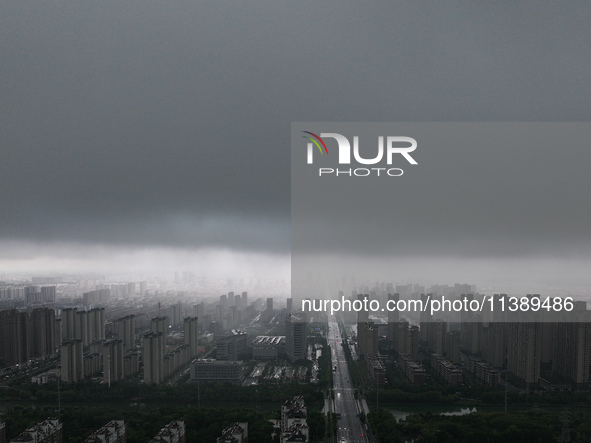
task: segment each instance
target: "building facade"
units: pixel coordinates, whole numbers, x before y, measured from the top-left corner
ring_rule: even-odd
[[[84,443],[126,443],[127,441],[126,427],[123,420],[112,420],[95,432],[84,441]]]
[[[306,324],[303,319],[299,316],[291,314],[287,316],[285,325],[286,331],[286,350],[288,358],[291,362],[304,359],[306,358],[307,343],[306,336]]]
[[[198,359],[191,362],[190,377],[191,381],[226,382],[239,385],[243,383],[245,377],[244,370],[244,364],[240,361],[222,361],[210,359]]]
[[[154,439],[152,439],[150,443],[186,443],[185,423],[182,421],[172,421],[158,432]]]
[[[142,358],[143,362],[144,376],[143,380],[145,384],[159,384],[163,379],[163,375],[162,371],[163,361],[164,337],[162,332],[151,332],[143,336]]]
[[[83,349],[82,340],[78,339],[70,340],[62,343],[60,354],[61,370],[61,379],[63,382],[74,383],[81,381],[84,375],[83,356]]]

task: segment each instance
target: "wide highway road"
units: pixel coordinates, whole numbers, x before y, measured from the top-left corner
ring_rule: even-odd
[[[329,323],[328,342],[332,350],[332,362],[334,370],[333,375],[334,406],[334,412],[341,414],[341,418],[337,422],[337,443],[367,443],[368,439],[366,435],[365,429],[358,416],[360,412],[357,406],[354,394],[354,390],[349,373],[344,351],[341,344],[341,337],[336,319],[333,316]]]

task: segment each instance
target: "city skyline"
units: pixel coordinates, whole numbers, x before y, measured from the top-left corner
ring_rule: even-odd
[[[108,441],[149,442],[364,443],[378,441],[591,441],[591,275],[591,174],[590,3],[538,2],[274,2],[166,1],[36,2],[0,1],[0,324],[0,443],[30,441],[61,443]]]
[[[1,135],[3,155],[0,172],[6,184],[1,190],[0,273],[102,272],[106,273],[190,270],[218,276],[290,277],[290,123],[300,121],[470,121],[589,121],[589,93],[584,81],[590,65],[586,54],[591,35],[581,31],[590,12],[588,5],[566,10],[552,4],[533,10],[497,5],[475,8],[459,4],[432,5],[428,14],[420,5],[376,6],[370,10],[357,5],[337,11],[323,3],[312,7],[324,26],[309,24],[309,10],[295,4],[245,8],[214,3],[154,3],[105,5],[37,5],[34,9],[20,2],[3,4],[0,20],[5,69],[1,86],[4,112]],[[403,254],[408,267],[391,279],[442,281],[494,285],[490,270],[498,270],[504,285],[526,291],[553,290],[584,291],[588,283],[581,272],[590,266],[587,193],[590,177],[583,172],[591,151],[580,146],[556,146],[556,152],[531,153],[531,168],[523,172],[523,182],[497,183],[490,191],[487,164],[500,164],[504,149],[457,160],[459,175],[437,174],[427,188],[418,188],[416,193],[431,194],[437,182],[462,191],[460,200],[443,193],[439,205],[403,207],[416,228]],[[508,223],[486,223],[486,217],[510,219],[504,196],[531,207],[539,222],[518,230],[518,219]],[[520,276],[519,267],[532,268],[549,281],[537,282]],[[469,218],[477,217],[468,232],[474,242],[455,242]],[[446,255],[440,249],[451,241],[455,248]],[[422,158],[423,165],[435,158]]]

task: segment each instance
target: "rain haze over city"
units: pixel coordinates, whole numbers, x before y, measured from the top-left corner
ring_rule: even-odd
[[[170,275],[175,271],[191,271],[198,275],[247,276],[289,279],[290,229],[289,126],[292,121],[588,121],[586,77],[588,33],[581,31],[583,13],[548,5],[532,11],[523,6],[494,4],[477,7],[453,4],[424,8],[410,4],[366,8],[354,4],[340,11],[323,2],[312,9],[323,25],[312,24],[304,7],[287,4],[249,6],[220,3],[186,4],[178,2],[36,5],[9,2],[2,5],[3,77],[2,165],[2,208],[0,273],[102,272],[110,274],[144,272]],[[398,282],[419,277],[431,283],[465,281],[488,286],[500,275],[507,290],[532,286],[579,291],[589,283],[582,271],[588,267],[590,247],[587,163],[590,151],[581,146],[557,146],[553,152],[532,152],[528,170],[511,171],[510,150],[499,146],[498,156],[478,149],[456,162],[455,171],[441,170],[422,188],[416,188],[401,211],[404,239],[393,238],[396,258],[410,265],[389,277]],[[544,274],[545,282],[531,281]]]
[[[112,433],[113,441],[142,442],[174,434],[178,443],[197,441],[366,443],[384,441],[468,441],[484,429],[492,441],[524,441],[526,430],[537,441],[587,441],[591,358],[591,273],[591,173],[590,4],[556,2],[303,2],[147,1],[56,2],[4,1],[0,5],[0,353],[0,443],[16,442],[42,433],[60,436],[51,442],[72,443]],[[342,167],[340,133],[352,140],[361,133],[361,157],[374,159],[377,137],[416,137],[412,157],[395,155],[393,167],[405,167],[399,177],[322,177],[322,166]],[[303,310],[304,303],[330,298],[381,303],[417,300],[431,308],[414,312]],[[493,299],[521,313],[536,306],[559,312],[549,320],[489,316],[464,306]],[[448,318],[433,313],[432,306],[445,299],[465,304]],[[480,413],[505,414],[499,434]],[[458,415],[467,415],[464,434],[454,432]],[[387,422],[392,440],[384,440]]]

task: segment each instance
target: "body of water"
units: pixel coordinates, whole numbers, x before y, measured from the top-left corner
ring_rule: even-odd
[[[460,407],[450,411],[449,409],[438,411],[431,410],[427,412],[435,414],[451,416],[457,416],[469,414],[477,412],[476,407],[469,408],[471,407],[462,408]],[[414,414],[421,412],[422,411],[414,411],[412,412],[396,410],[390,410],[390,412],[398,421],[406,419],[409,415]]]

